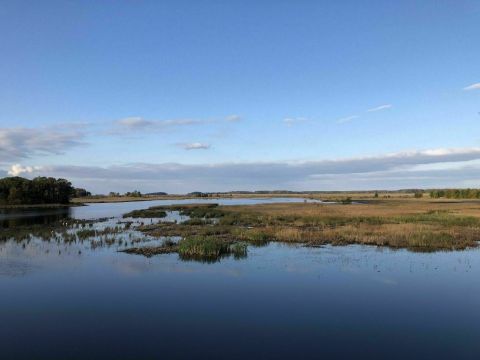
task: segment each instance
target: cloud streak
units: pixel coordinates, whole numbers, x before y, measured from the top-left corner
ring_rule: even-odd
[[[476,83],[472,84],[463,88],[464,92],[465,91],[480,90],[480,83]]]
[[[355,119],[359,118],[359,116],[357,115],[353,115],[349,116],[337,119],[337,123],[341,124],[350,122]]]
[[[213,124],[217,124],[223,122],[231,123],[240,122],[242,119],[241,115],[233,114],[227,116],[223,119],[219,120],[220,119],[177,119],[155,120],[148,120],[141,117],[128,117],[114,121],[112,130],[111,128],[108,133],[112,135],[127,135],[133,132],[143,132],[147,131],[152,132],[158,132],[170,130],[177,128]]]
[[[178,146],[186,150],[205,150],[210,149],[211,145],[206,143],[196,142],[192,142],[194,143],[184,143],[178,144]]]
[[[191,119],[179,119],[157,120],[147,120],[141,117],[130,117],[114,121],[114,127],[110,133],[113,134],[131,134],[132,132],[151,131],[162,131],[175,128],[182,127],[205,124],[209,122],[205,120]]]
[[[302,117],[292,118],[291,117],[283,119],[283,123],[289,127],[291,127],[296,124],[302,123],[307,121],[307,119]]]
[[[225,121],[232,122],[238,122],[242,120],[242,117],[240,115],[236,114],[231,114],[233,115],[230,115],[225,118],[227,120]]]
[[[389,109],[393,107],[393,105],[391,104],[385,104],[367,110],[367,112],[375,112]]]
[[[94,191],[109,191],[116,186],[126,190],[136,186],[144,191],[164,191],[179,193],[197,190],[204,191],[224,191],[236,189],[283,189],[318,190],[374,188],[381,184],[386,188],[395,188],[397,183],[417,187],[427,186],[431,183],[445,181],[452,183],[467,179],[472,174],[480,175],[480,166],[472,168],[468,171],[461,169],[471,161],[480,160],[480,148],[467,148],[465,149],[439,149],[402,152],[378,156],[333,160],[324,160],[305,162],[267,162],[204,164],[195,165],[172,163],[155,164],[137,163],[105,167],[81,166],[47,166],[31,171],[29,175],[47,175],[74,179],[76,183],[89,188]],[[442,165],[443,170],[420,169],[429,165]],[[452,163],[463,165],[453,170],[448,170]],[[372,183],[362,182],[362,179],[372,179]],[[448,175],[453,171],[457,176]]]

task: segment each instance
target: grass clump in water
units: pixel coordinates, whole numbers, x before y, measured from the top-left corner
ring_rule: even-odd
[[[187,237],[179,242],[178,252],[181,257],[185,258],[189,258],[196,259],[194,258],[217,259],[222,255],[226,255],[230,253],[229,248],[230,250],[229,244],[223,240],[217,237],[211,236],[190,236],[192,237]]]
[[[237,242],[233,244],[231,244],[229,250],[232,255],[233,253],[233,255],[235,259],[239,259],[247,257],[247,252],[248,244],[244,242]]]

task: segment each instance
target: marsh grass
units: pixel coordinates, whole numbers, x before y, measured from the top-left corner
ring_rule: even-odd
[[[398,221],[400,223],[415,223],[436,224],[447,227],[457,226],[464,227],[480,227],[480,219],[472,216],[464,216],[454,215],[447,212],[443,212],[434,211],[421,214],[405,215],[394,218],[394,221]]]
[[[241,259],[247,257],[248,245],[247,243],[241,242],[237,242],[230,245],[229,252],[233,255],[235,259]]]
[[[77,236],[71,231],[81,231],[92,226],[96,221],[92,220],[85,220],[64,219],[48,224],[42,224],[22,225],[4,228],[0,228],[0,241],[12,240],[17,241],[21,241],[33,238],[33,237],[41,239],[45,241],[58,241],[71,242],[75,240]],[[102,222],[106,220],[102,218],[98,220],[98,222]]]
[[[123,218],[164,218],[167,216],[167,212],[162,208],[164,207],[151,207],[147,209],[138,210],[134,210],[125,214],[123,214]]]
[[[327,244],[339,245],[358,244],[404,248],[416,251],[459,250],[477,246],[480,239],[480,208],[477,204],[443,203],[429,203],[422,200],[402,201],[379,201],[369,204],[326,205],[318,204],[266,204],[250,206],[220,206],[215,210],[223,214],[214,224],[197,221],[165,226],[155,225],[147,230],[156,235],[199,236],[215,237],[233,242],[242,241],[254,245],[263,245],[271,241],[279,241],[289,243],[302,243],[312,246]],[[191,207],[189,211],[196,213]]]
[[[192,218],[183,222],[183,225],[189,225],[187,226],[198,225],[209,225],[214,224],[214,221],[212,219],[206,218]]]
[[[165,222],[139,225],[133,228],[151,237],[181,237],[180,242],[164,243],[160,246],[146,247],[133,247],[124,251],[149,256],[157,254],[178,252],[182,259],[212,262],[229,255],[239,258],[247,254],[247,245],[263,246],[272,241],[307,244],[307,246],[361,244],[406,249],[425,252],[443,250],[459,250],[477,246],[480,239],[480,203],[471,202],[430,202],[419,200],[386,201],[378,200],[373,203],[364,204],[328,205],[307,203],[267,204],[243,206],[219,206],[215,204],[196,204],[150,208],[145,211],[158,213],[170,211],[178,211],[191,218],[184,223]],[[95,224],[106,219],[95,220],[63,220],[47,225],[20,226],[0,230],[0,240],[30,241],[34,237],[59,243],[80,242],[90,242],[92,248],[103,246],[125,246],[128,241],[116,236],[132,228],[132,221],[102,228]],[[128,240],[131,246],[143,240],[137,234],[129,233]],[[140,210],[142,217],[146,216],[144,210]]]
[[[205,219],[222,218],[225,214],[224,212],[218,209],[218,204],[198,204],[201,206],[195,205],[186,205],[177,208],[181,215],[189,216],[190,218]]]
[[[162,245],[158,246],[133,247],[125,249],[118,251],[124,253],[140,255],[147,257],[151,257],[155,255],[165,254],[178,253],[178,244],[171,239],[168,238],[163,241]]]
[[[255,246],[264,246],[274,239],[271,232],[265,228],[253,228],[249,229],[241,228],[236,228],[231,231],[232,236],[242,241],[247,242]]]
[[[220,256],[230,254],[230,247],[228,243],[217,237],[211,236],[190,236],[192,237],[187,237],[179,242],[178,252],[181,257],[185,259],[191,258],[192,259],[218,259]]]
[[[76,231],[76,234],[79,240],[83,240],[94,237],[100,237],[104,236],[113,235],[120,233],[124,230],[124,228],[120,226],[117,226],[113,227],[105,227],[105,228],[101,230],[89,229],[83,229]]]

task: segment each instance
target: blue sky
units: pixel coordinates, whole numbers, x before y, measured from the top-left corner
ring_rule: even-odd
[[[179,192],[251,189],[334,190],[447,186],[480,186],[480,45],[480,1],[414,1],[381,1],[2,1],[0,5],[0,161],[0,175],[63,176],[96,192],[132,190]]]

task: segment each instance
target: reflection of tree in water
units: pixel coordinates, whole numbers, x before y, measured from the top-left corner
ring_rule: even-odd
[[[57,208],[26,208],[4,209],[0,210],[0,229],[5,228],[11,228],[20,226],[37,225],[48,225],[60,222],[62,220],[66,220],[71,218],[71,209],[68,207],[61,207]]]

